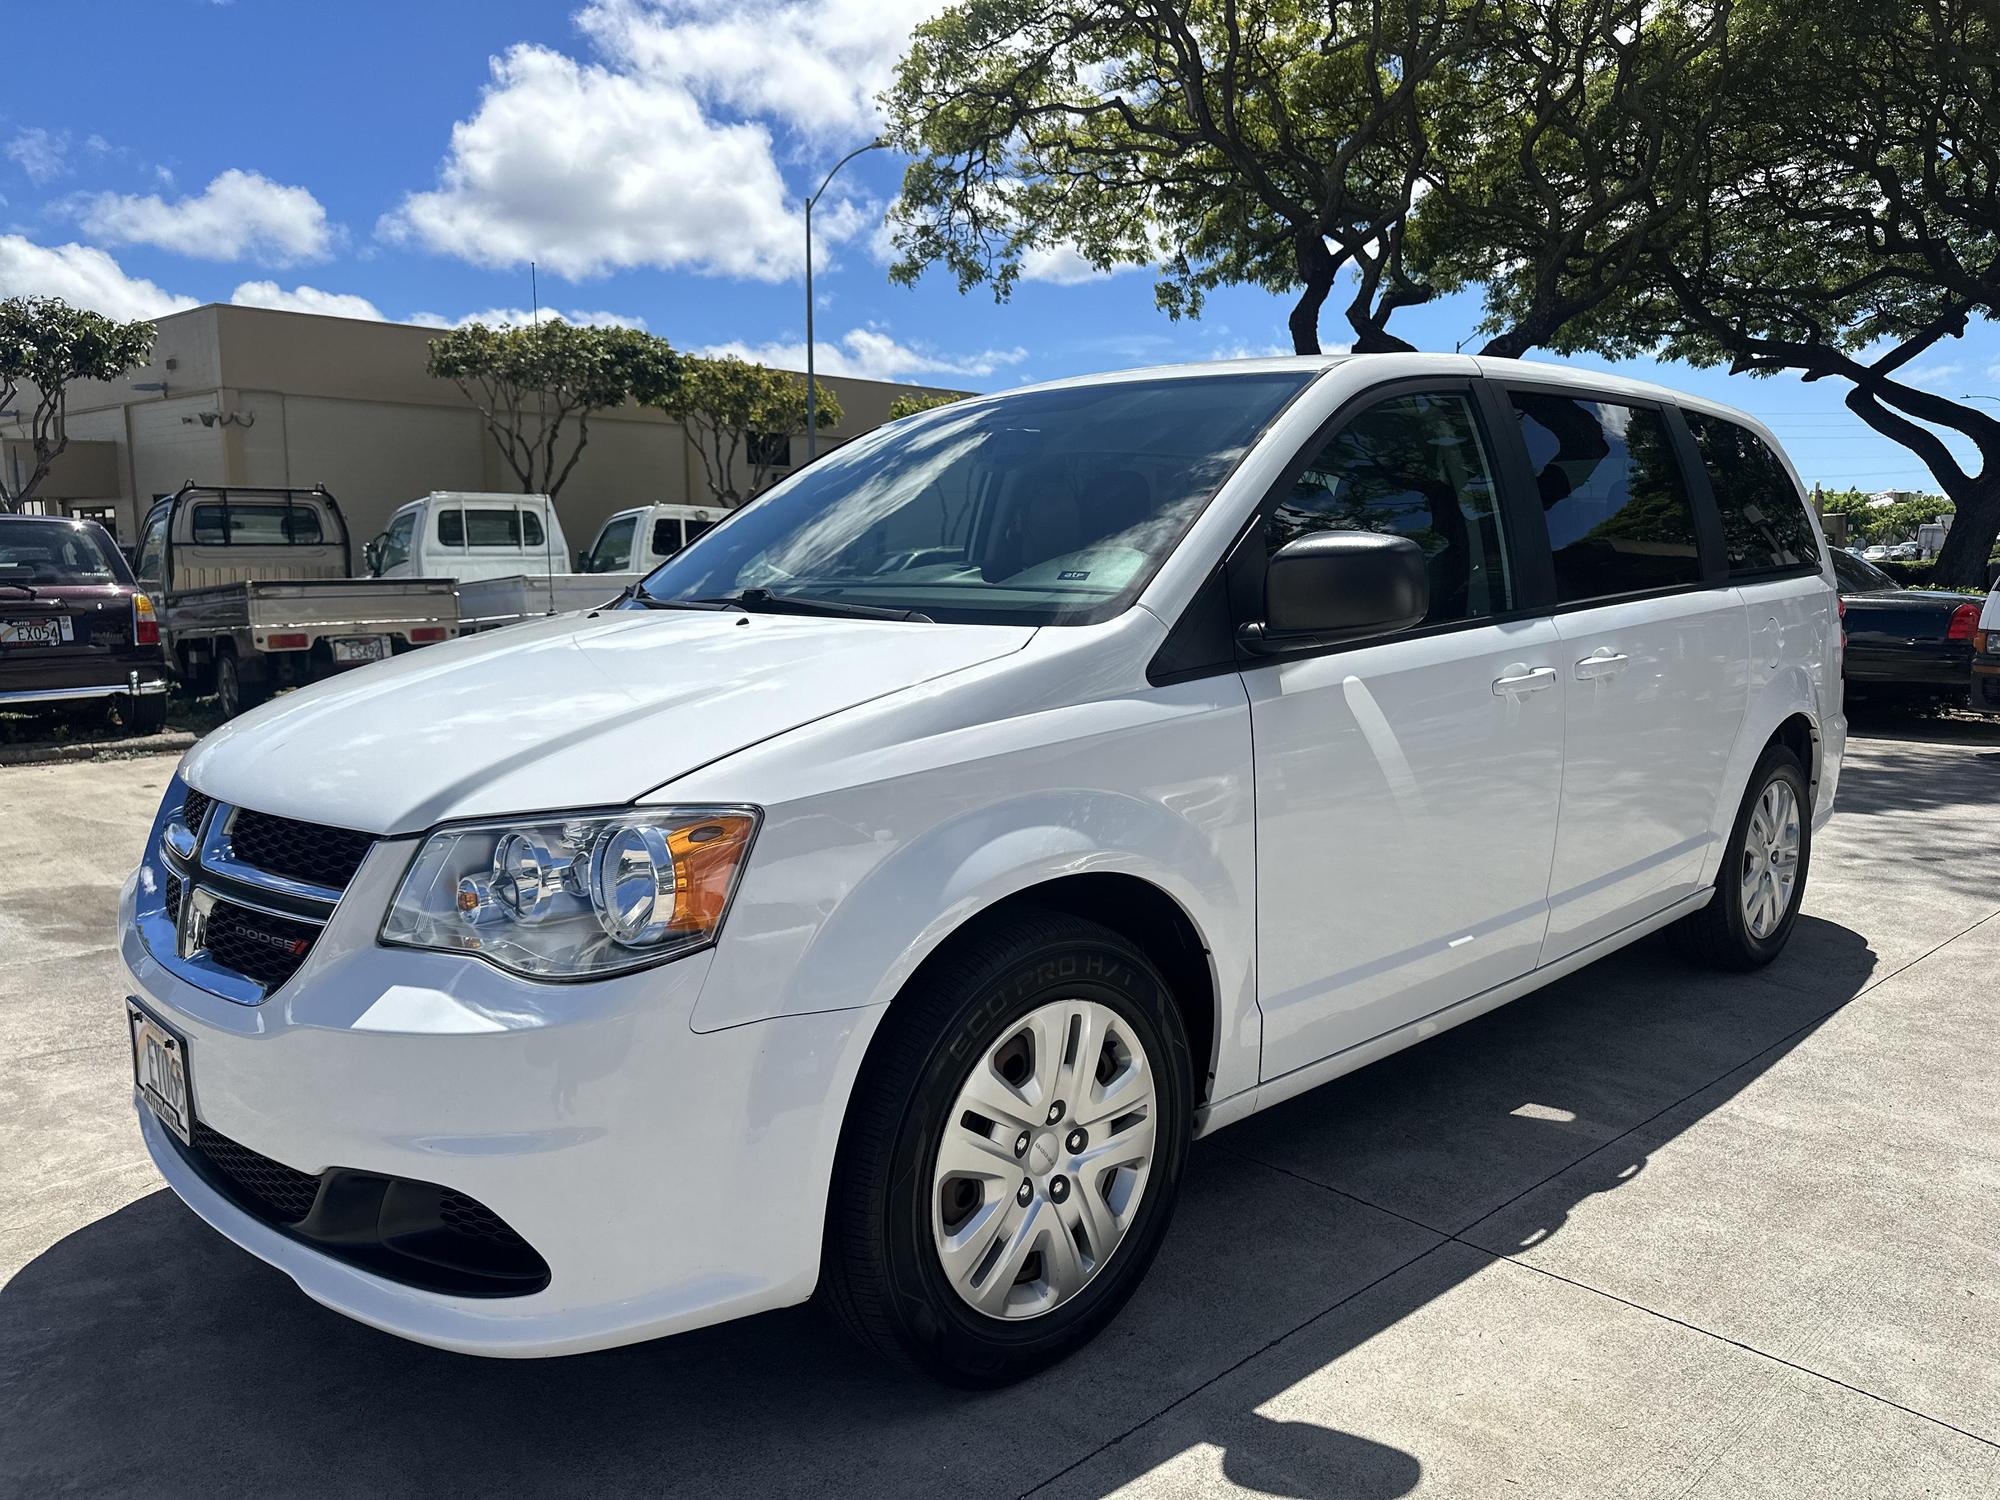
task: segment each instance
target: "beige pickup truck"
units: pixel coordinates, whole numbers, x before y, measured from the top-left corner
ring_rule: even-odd
[[[191,482],[153,507],[142,526],[133,570],[158,605],[169,666],[193,692],[215,692],[229,717],[258,704],[277,688],[296,685],[459,634],[459,614],[452,579],[354,579],[348,528],[335,498],[320,487],[310,489],[198,486]]]

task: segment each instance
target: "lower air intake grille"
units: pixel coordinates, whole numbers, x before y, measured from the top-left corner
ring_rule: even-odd
[[[216,1132],[197,1120],[193,1124],[194,1147],[268,1222],[289,1227],[305,1219],[311,1211],[319,1190],[320,1178],[289,1168]]]

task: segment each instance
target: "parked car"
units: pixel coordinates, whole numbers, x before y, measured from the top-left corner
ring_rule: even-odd
[[[1846,643],[1843,672],[1847,693],[1856,698],[1963,703],[1969,677],[1973,635],[1983,596],[1905,587],[1870,563],[1835,553],[1833,567],[1842,603]]]
[[[1987,595],[1974,633],[1969,702],[1973,711],[2000,717],[2000,591]]]
[[[460,582],[532,574],[560,574],[567,571],[568,545],[553,504],[547,496],[480,492],[433,492],[396,510],[384,531],[363,549],[371,574],[383,578],[449,578]]]
[[[224,715],[233,717],[281,688],[313,681],[410,649],[448,639],[458,632],[457,602],[449,582],[409,579],[389,581],[350,578],[352,556],[345,519],[335,498],[322,488],[215,487],[190,484],[154,505],[141,527],[135,572],[158,603],[168,662],[193,692],[215,692]]]
[[[169,683],[154,603],[138,586],[111,536],[96,522],[45,516],[0,514],[0,709],[44,713],[83,709],[106,710],[133,734],[153,733],[164,723]]]
[[[1191,1140],[1486,1011],[1662,928],[1724,969],[1769,964],[1792,932],[1845,745],[1835,597],[1818,526],[1767,430],[1716,404],[1595,372],[1457,356],[1373,354],[1133,372],[978,397],[871,432],[788,478],[666,563],[618,607],[463,640],[274,702],[191,751],[166,793],[120,914],[142,1134],[159,1171],[195,1211],[328,1305],[381,1329],[467,1353],[550,1356],[652,1337],[820,1297],[867,1344],[948,1381],[992,1386],[1048,1365],[1102,1330],[1140,1281],[1167,1231]]]
[[[1881,544],[1875,544],[1867,547],[1862,554],[1863,559],[1871,562],[1876,561],[1890,560],[1892,555],[1891,550],[1888,546]]]
[[[577,554],[578,572],[603,574],[648,573],[724,519],[729,512],[719,507],[661,504],[618,512],[604,522],[590,548]]]

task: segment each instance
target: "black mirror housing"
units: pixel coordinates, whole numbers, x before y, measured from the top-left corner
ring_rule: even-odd
[[[1295,539],[1278,550],[1269,560],[1265,584],[1265,620],[1245,628],[1242,641],[1252,649],[1269,651],[1388,634],[1416,626],[1428,613],[1428,570],[1423,551],[1406,536],[1370,532],[1323,531]]]

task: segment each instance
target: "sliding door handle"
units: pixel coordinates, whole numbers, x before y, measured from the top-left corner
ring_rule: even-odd
[[[1595,680],[1616,675],[1630,660],[1626,654],[1614,652],[1607,647],[1599,649],[1575,664],[1575,675],[1580,680]]]
[[[1493,681],[1492,690],[1496,696],[1509,696],[1541,691],[1553,686],[1558,678],[1554,668],[1548,667],[1529,668],[1525,663],[1516,663],[1506,669],[1506,674]]]

